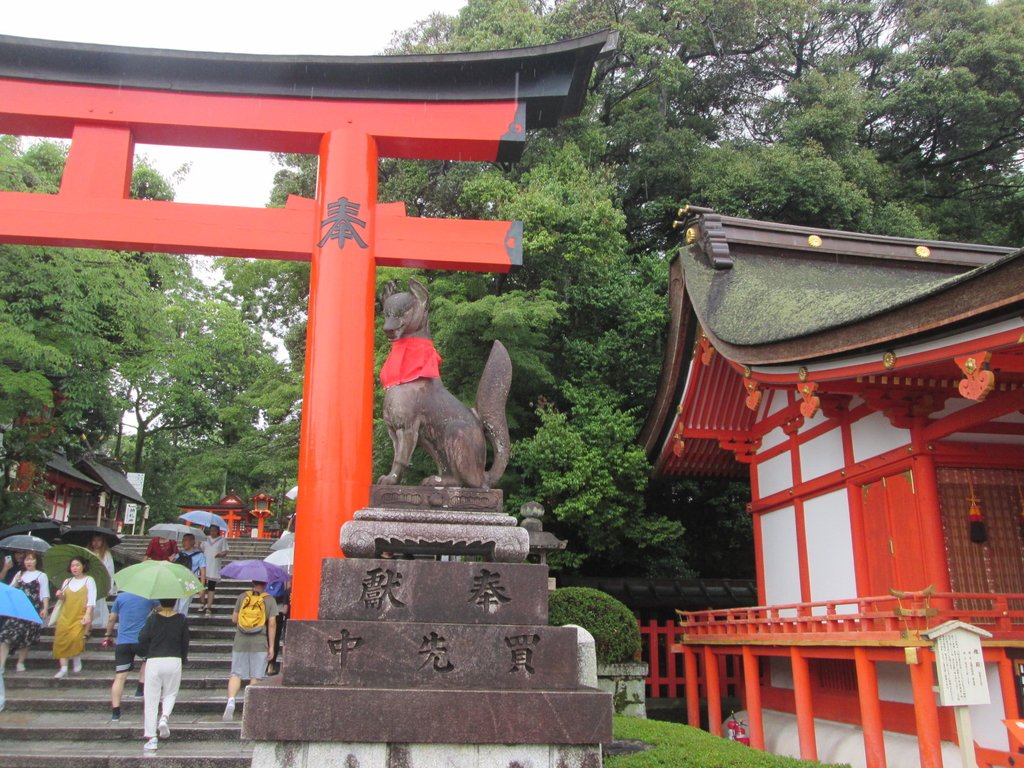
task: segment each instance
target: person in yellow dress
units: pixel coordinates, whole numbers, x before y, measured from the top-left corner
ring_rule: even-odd
[[[80,656],[84,650],[87,636],[97,598],[97,587],[93,578],[88,575],[88,563],[83,557],[71,557],[68,568],[70,576],[56,593],[56,597],[61,606],[56,626],[52,656],[59,661],[60,669],[53,677],[60,679],[67,677],[69,658],[72,662],[72,670],[76,673],[81,672],[82,665]]]

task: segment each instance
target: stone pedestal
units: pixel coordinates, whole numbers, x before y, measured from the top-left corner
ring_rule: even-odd
[[[371,506],[355,513],[354,519],[341,528],[341,548],[347,558],[374,558],[386,554],[472,556],[495,562],[521,563],[526,560],[530,548],[529,532],[517,526],[516,518],[501,512],[501,492],[477,489],[389,486],[374,486],[371,492]]]
[[[318,621],[289,621],[282,673],[276,680],[247,689],[242,737],[257,740],[253,766],[357,765],[361,768],[506,768],[514,764],[536,768],[601,768],[601,744],[611,740],[612,696],[579,683],[576,628],[547,626],[547,566],[515,562],[439,562],[435,560],[353,557],[324,562]],[[445,546],[446,525],[526,531],[500,521],[505,517],[481,495],[477,511],[451,508],[454,489],[442,489],[428,508],[381,507],[364,510],[342,529],[342,541],[352,543],[365,531],[372,539],[375,553],[393,522],[402,527],[402,538],[418,546]],[[401,500],[422,493],[419,503],[428,504],[427,492],[417,489],[396,494]]]

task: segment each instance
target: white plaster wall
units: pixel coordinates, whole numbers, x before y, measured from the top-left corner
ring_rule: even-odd
[[[816,478],[834,471],[841,469],[845,466],[843,448],[841,428],[837,427],[809,441],[802,443],[799,447],[801,479],[805,481]]]
[[[878,682],[879,698],[884,701],[888,701],[904,703],[913,703],[913,695],[909,673],[906,664],[895,662],[878,662],[876,666],[876,673]]]
[[[769,657],[770,681],[771,685],[778,688],[790,689],[794,689],[794,684],[792,674],[791,662],[788,658],[774,657]]]
[[[781,427],[777,427],[766,434],[762,437],[762,444],[759,450],[764,451],[782,443],[790,438]]]
[[[759,498],[764,498],[780,491],[787,490],[793,486],[792,462],[790,452],[786,451],[757,465],[758,491]]]
[[[804,520],[811,594],[811,600],[815,602],[833,600],[849,599],[857,596],[851,526],[849,519],[848,496],[845,487],[836,491],[809,499],[804,502]],[[838,613],[856,612],[856,603],[836,607]],[[823,607],[815,612],[826,613]]]
[[[769,606],[802,602],[801,598],[796,530],[795,509],[791,506],[760,515],[760,519],[765,581],[765,604]],[[781,615],[795,615],[795,611],[787,611]]]
[[[1006,717],[1001,694],[1001,683],[999,677],[998,664],[985,664],[988,687],[990,692],[990,703],[986,705],[976,705],[968,708],[971,718],[971,724],[975,740],[983,746],[991,749],[1010,750],[1008,733],[1006,728],[1002,722]]]
[[[790,404],[790,400],[786,392],[778,390],[771,390],[771,398],[766,411],[767,416],[772,415],[782,410]]]
[[[909,430],[894,428],[882,413],[874,412],[853,424],[851,428],[854,458],[857,463],[905,445],[910,442],[910,434]]]

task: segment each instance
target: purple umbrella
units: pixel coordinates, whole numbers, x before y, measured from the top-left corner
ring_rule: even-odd
[[[290,577],[284,569],[262,560],[251,559],[231,562],[220,569],[220,576],[234,579],[255,581],[267,583],[275,581],[284,581]]]

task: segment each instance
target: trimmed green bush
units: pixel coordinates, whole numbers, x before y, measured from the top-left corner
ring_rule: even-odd
[[[605,758],[604,768],[827,768],[831,765],[772,755],[685,725],[630,717],[614,716],[614,739],[640,741],[653,745],[653,749],[633,754]]]
[[[641,651],[641,638],[637,620],[627,606],[609,595],[596,589],[577,587],[567,587],[555,590],[549,597],[549,624],[553,626],[572,624],[582,627],[592,634],[595,641],[597,662],[602,665],[632,661]]]

